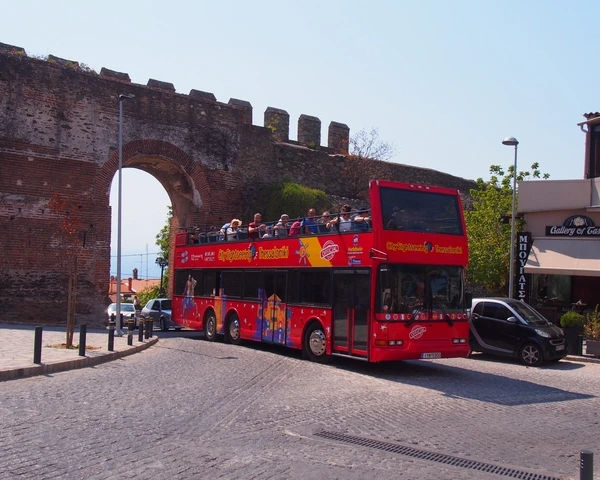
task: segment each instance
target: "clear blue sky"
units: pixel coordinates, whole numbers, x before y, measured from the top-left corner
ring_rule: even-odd
[[[583,178],[584,135],[577,125],[583,113],[600,110],[597,80],[600,76],[598,25],[600,1],[576,1],[376,1],[330,0],[274,1],[106,1],[102,2],[64,1],[0,0],[2,15],[0,42],[23,47],[29,55],[54,55],[83,63],[99,72],[102,67],[128,73],[134,83],[146,84],[149,78],[173,83],[179,93],[189,93],[191,88],[211,92],[223,103],[234,97],[252,103],[255,124],[262,125],[264,110],[269,106],[284,109],[290,114],[290,137],[296,139],[297,117],[303,113],[321,118],[324,141],[330,120],[346,123],[352,132],[375,127],[383,140],[394,145],[394,162],[435,169],[468,179],[489,178],[490,164],[511,165],[514,150],[501,144],[503,137],[514,136],[519,140],[519,166],[523,169],[535,161],[554,179]],[[155,252],[154,237],[164,222],[168,198],[158,183],[137,171],[124,171],[123,253]],[[140,197],[148,208],[143,212],[127,210],[126,204],[140,204]]]

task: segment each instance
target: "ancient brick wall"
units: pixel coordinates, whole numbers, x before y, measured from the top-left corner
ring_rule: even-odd
[[[349,128],[342,123],[330,122],[326,147],[320,144],[320,119],[303,114],[298,125],[298,141],[289,141],[289,115],[282,109],[268,107],[263,126],[252,125],[252,106],[244,100],[230,99],[228,103],[217,102],[213,94],[194,89],[187,95],[176,93],[173,84],[151,79],[146,85],[132,83],[127,74],[104,69],[99,74],[80,68],[77,62],[50,56],[46,61],[27,57],[21,48],[0,44],[0,269],[0,290],[1,320],[60,324],[65,318],[67,273],[77,255],[78,285],[77,322],[102,324],[108,297],[110,257],[110,186],[118,165],[119,94],[135,95],[135,99],[123,101],[123,168],[139,168],[157,177],[171,197],[174,211],[173,225],[220,224],[243,211],[244,199],[255,187],[288,178],[338,196],[348,196],[348,178],[366,187],[369,179],[377,177],[451,186],[467,191],[474,183],[439,172],[383,162],[356,162],[347,158]],[[58,196],[67,207],[62,212],[52,208],[52,200]],[[62,228],[67,221],[77,225],[76,231],[66,234]]]

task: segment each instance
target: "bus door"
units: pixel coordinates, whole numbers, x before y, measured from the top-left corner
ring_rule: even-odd
[[[351,270],[335,270],[333,274],[334,294],[334,323],[333,327],[334,343],[333,348],[334,352],[366,357],[368,341],[368,318],[370,299],[370,274],[368,269],[353,269]]]
[[[266,342],[271,342],[284,345],[286,337],[286,271],[266,270],[263,278],[265,295],[263,301],[263,306],[262,311],[263,315],[262,322],[262,340]]]

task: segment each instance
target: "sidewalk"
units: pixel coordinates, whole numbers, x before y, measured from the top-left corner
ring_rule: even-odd
[[[114,338],[114,351],[108,351],[108,329],[88,329],[86,336],[86,348],[85,357],[80,357],[78,348],[68,350],[64,348],[56,348],[66,341],[65,327],[49,326],[44,326],[42,336],[41,365],[33,363],[35,330],[35,325],[26,325],[4,324],[0,323],[0,381],[10,380],[32,376],[47,374],[90,366],[120,358],[143,350],[158,342],[157,335],[139,342],[137,329],[134,333],[131,346],[127,345],[126,327],[123,336]],[[580,362],[600,363],[600,358],[568,355],[564,360]],[[79,328],[76,328],[73,341],[74,345],[79,346]]]
[[[159,341],[157,336],[138,342],[138,330],[134,332],[131,347],[127,343],[128,339],[125,327],[123,336],[114,338],[114,351],[108,351],[108,330],[95,328],[87,330],[85,357],[79,356],[79,348],[68,350],[60,346],[66,342],[65,326],[44,326],[42,334],[41,365],[33,363],[34,351],[35,325],[0,324],[0,381],[52,373],[91,366],[123,357],[143,350]],[[76,327],[73,342],[74,346],[79,346],[79,327]]]

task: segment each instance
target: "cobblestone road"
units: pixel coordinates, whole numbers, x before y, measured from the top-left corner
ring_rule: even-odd
[[[117,478],[190,479],[482,479],[524,478],[521,472],[532,472],[531,480],[579,478],[579,451],[588,448],[596,454],[596,477],[600,455],[600,365],[564,361],[542,368],[526,368],[513,362],[493,361],[486,357],[373,365],[340,358],[324,366],[301,360],[298,354],[257,346],[234,346],[203,341],[197,334],[163,334],[158,344],[143,352],[96,367],[0,383],[0,479],[113,479]]]

